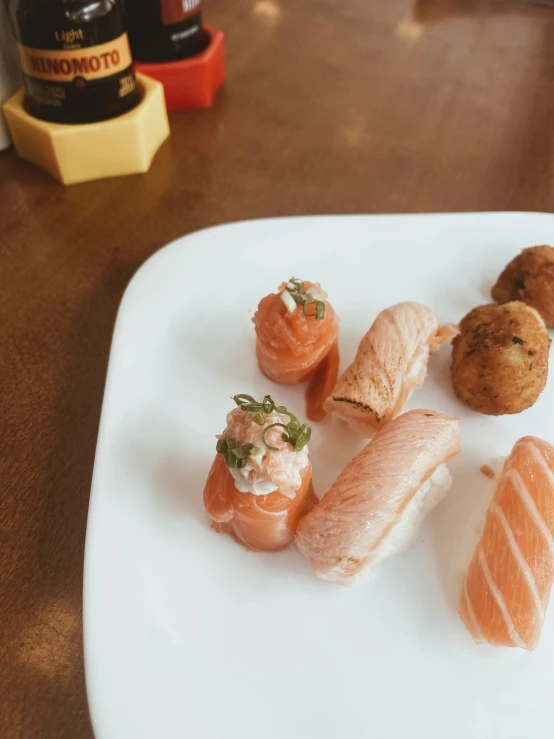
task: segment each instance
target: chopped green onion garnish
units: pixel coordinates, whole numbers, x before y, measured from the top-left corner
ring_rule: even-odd
[[[287,285],[287,290],[292,293],[296,292],[300,293],[304,293],[304,282],[298,279],[293,277],[289,281]]]
[[[265,428],[262,434],[262,440],[266,447],[271,450],[275,451],[279,451],[278,447],[271,446],[266,440],[266,434],[269,429],[277,427],[281,427],[287,431],[288,431],[287,425],[280,423],[274,423],[265,427]],[[287,438],[285,434],[283,434],[282,437],[284,441],[287,441]]]
[[[279,448],[271,445],[266,441],[266,433],[270,428],[279,427],[284,429],[282,436],[283,441],[291,445],[294,451],[299,451],[311,440],[311,427],[305,423],[301,424],[299,420],[284,406],[277,406],[271,396],[266,395],[260,403],[251,396],[246,394],[238,394],[232,397],[238,407],[246,413],[252,413],[254,422],[261,426],[265,425],[266,421],[265,416],[277,413],[288,416],[290,420],[287,424],[275,423],[267,425],[262,432],[262,441],[267,448],[273,451],[279,451]],[[225,438],[218,441],[217,451],[225,455],[225,460],[228,467],[241,468],[245,466],[247,455],[260,453],[260,450],[250,443],[239,448],[235,438]]]
[[[251,412],[257,414],[265,414],[267,415],[277,410],[274,402],[270,396],[265,396],[262,402],[257,402],[252,396],[244,394],[238,394],[232,398],[239,407],[244,411]],[[259,417],[258,415],[255,422],[259,423]]]
[[[325,303],[320,300],[314,299],[310,292],[305,292],[304,283],[302,280],[292,277],[288,282],[286,286],[286,291],[289,293],[296,303],[302,305],[304,316],[313,317],[317,320],[323,320],[325,313]],[[315,306],[313,310],[309,312],[306,311],[306,306],[313,305]]]
[[[228,468],[242,468],[246,465],[247,457],[251,454],[257,454],[262,451],[253,444],[247,444],[239,447],[235,438],[231,437],[227,437],[219,439],[216,445],[216,452],[224,455],[225,463]]]

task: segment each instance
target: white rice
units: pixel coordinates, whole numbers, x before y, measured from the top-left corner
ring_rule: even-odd
[[[393,527],[377,549],[373,558],[358,574],[356,578],[357,583],[370,578],[379,564],[384,560],[407,549],[413,542],[417,536],[421,523],[426,515],[444,498],[452,483],[452,478],[446,464],[440,464],[431,477],[419,488],[406,508],[399,516],[397,522]]]

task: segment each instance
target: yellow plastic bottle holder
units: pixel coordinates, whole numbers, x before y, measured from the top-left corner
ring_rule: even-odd
[[[15,148],[19,155],[49,172],[56,179],[66,185],[103,178],[147,172],[156,153],[170,132],[165,103],[163,84],[142,74],[137,74],[137,80],[142,92],[141,102],[136,108],[118,117],[97,123],[68,125],[48,122],[29,115],[23,107],[24,89],[20,89],[4,104],[4,112]]]

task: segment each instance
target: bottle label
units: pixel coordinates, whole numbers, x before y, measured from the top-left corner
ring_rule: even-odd
[[[35,79],[56,82],[70,82],[76,78],[83,78],[87,80],[96,80],[118,74],[132,66],[132,59],[127,34],[125,33],[112,41],[99,45],[74,49],[51,50],[32,48],[18,43],[21,65],[25,74]]]
[[[201,0],[160,0],[162,23],[165,25],[172,25],[184,21],[200,11]]]

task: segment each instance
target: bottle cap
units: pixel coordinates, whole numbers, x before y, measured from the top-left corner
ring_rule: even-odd
[[[216,93],[225,80],[224,35],[222,31],[206,26],[205,31],[210,35],[210,43],[206,49],[198,55],[185,59],[173,62],[155,63],[135,62],[136,71],[154,78],[164,85],[167,111],[207,108],[212,106]]]
[[[4,112],[16,151],[19,155],[43,168],[65,185],[109,177],[146,172],[160,146],[170,133],[163,93],[163,86],[154,79],[137,74],[137,81],[142,93],[142,99],[138,106],[123,115],[102,122],[82,124],[59,124],[41,120],[30,115],[23,107],[24,89],[20,89],[4,104]]]

